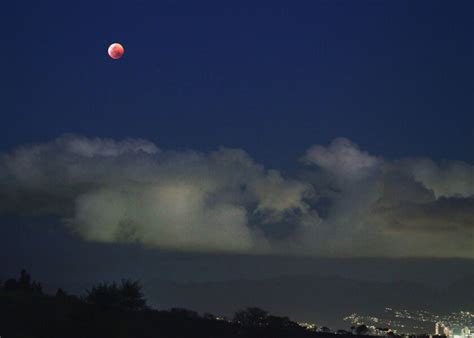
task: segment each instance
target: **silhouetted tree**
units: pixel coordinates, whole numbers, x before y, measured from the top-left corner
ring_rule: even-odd
[[[25,269],[22,269],[20,275],[20,279],[19,277],[18,284],[19,288],[24,289],[29,289],[31,284],[31,278],[30,274],[27,273]]]
[[[85,298],[88,303],[98,306],[102,308],[118,308],[120,303],[120,295],[118,287],[116,283],[114,282],[110,284],[104,282],[94,287],[90,290],[86,290],[87,294],[86,298]]]
[[[67,295],[62,288],[58,288],[57,292],[56,293],[56,297],[61,298],[67,297]]]
[[[246,309],[236,312],[234,316],[234,321],[244,326],[248,327],[252,327],[267,326],[267,321],[268,313],[260,308],[254,307],[250,307]]]
[[[324,333],[329,333],[332,331],[327,327],[324,326],[320,328],[320,331]]]
[[[348,331],[343,329],[340,329],[335,332],[339,335],[348,335],[352,333]]]
[[[35,294],[43,294],[42,285],[41,283],[34,281],[33,282],[31,285],[31,291]]]
[[[135,281],[133,282],[129,280],[122,280],[121,286],[114,282],[110,284],[106,283],[99,284],[90,290],[86,290],[87,294],[86,299],[87,302],[103,308],[114,308],[132,311],[141,310],[146,308],[146,301],[143,296],[139,282]]]
[[[204,313],[203,316],[204,319],[211,320],[216,320],[216,316],[210,313]]]
[[[199,316],[197,312],[195,311],[183,308],[171,308],[169,312],[175,316],[180,318],[183,319],[195,319],[199,318]]]
[[[24,292],[28,293],[39,294],[39,295],[43,294],[42,287],[41,283],[35,281],[31,282],[31,276],[23,269],[21,271],[20,276],[18,280],[12,279],[14,278],[9,279],[5,282],[3,286],[3,290],[9,292],[13,291],[18,292]]]
[[[368,327],[365,325],[357,325],[359,326],[355,327],[355,333],[358,335],[366,335],[369,331]]]
[[[7,292],[12,291],[14,291],[18,289],[18,285],[17,281],[13,278],[9,278],[11,279],[6,280],[3,286],[3,290]]]
[[[126,280],[122,280],[120,288],[121,298],[122,296],[121,302],[121,306],[128,310],[136,311],[137,310],[142,310],[146,308],[146,301],[142,292],[140,283],[137,281]]]
[[[276,329],[287,328],[294,327],[298,327],[300,326],[296,323],[292,321],[287,317],[282,317],[270,315],[266,317],[265,323],[268,327]]]

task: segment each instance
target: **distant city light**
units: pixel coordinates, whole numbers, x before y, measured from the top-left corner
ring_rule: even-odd
[[[380,328],[387,328],[394,333],[398,332],[409,335],[416,334],[432,334],[440,336],[445,336],[449,338],[474,338],[474,314],[468,311],[461,311],[443,315],[436,314],[423,310],[414,311],[404,310],[396,310],[386,307],[382,316],[364,315],[354,313],[342,319],[350,322],[354,325],[366,325],[371,331],[373,335],[385,336],[387,333],[386,329]]]

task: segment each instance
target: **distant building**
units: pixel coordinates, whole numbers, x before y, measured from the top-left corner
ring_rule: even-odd
[[[455,328],[451,330],[448,330],[450,334],[449,337],[452,338],[474,338],[474,329],[470,328],[466,326],[467,327],[459,328]]]
[[[461,336],[464,338],[474,338],[474,328],[472,329],[468,327],[464,327],[461,331]]]
[[[435,325],[435,335],[440,335],[444,333],[442,329],[442,324],[438,322],[436,322]]]

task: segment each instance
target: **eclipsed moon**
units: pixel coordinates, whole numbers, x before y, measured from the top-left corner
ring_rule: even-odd
[[[109,46],[108,51],[109,56],[113,59],[120,59],[124,54],[124,50],[123,46],[119,43],[114,43]]]

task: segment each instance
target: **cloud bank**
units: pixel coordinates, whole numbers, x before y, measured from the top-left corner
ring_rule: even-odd
[[[255,161],[244,150],[223,148],[210,152],[163,150],[151,142],[139,139],[115,140],[65,135],[47,143],[22,146],[0,156],[0,213],[39,215],[55,215],[66,226],[86,240],[110,243],[118,242],[133,243],[170,250],[337,256],[385,256],[474,257],[474,166],[460,161],[435,162],[429,159],[417,158],[389,161],[364,151],[348,139],[339,138],[327,145],[313,145],[303,157],[301,173],[287,178],[279,170],[267,169]]]

